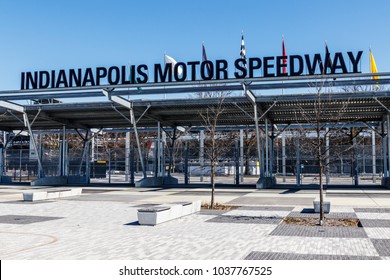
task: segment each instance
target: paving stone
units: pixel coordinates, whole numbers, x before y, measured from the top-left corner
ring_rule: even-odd
[[[372,256],[364,256],[342,255],[336,255],[314,254],[296,254],[290,253],[268,252],[260,252],[253,251],[249,255],[245,257],[245,260],[380,260],[380,257]]]
[[[349,198],[347,197],[356,198],[360,198],[360,197],[364,198],[368,197],[383,198],[388,198],[390,197],[390,193],[366,193],[368,192],[362,193],[351,193],[349,192],[345,193],[338,192],[334,193],[327,193],[327,196],[330,197],[342,197]]]
[[[363,227],[367,227],[382,228],[390,228],[390,220],[386,219],[382,220],[378,219],[379,220],[369,219],[360,219],[360,222]]]
[[[382,256],[390,256],[390,239],[371,239],[372,242],[375,248],[381,257]]]
[[[77,201],[102,201],[121,202],[133,202],[138,201],[144,199],[152,198],[153,196],[132,195],[126,194],[121,195],[103,194],[92,194],[88,195],[84,195],[75,197],[69,197],[65,198],[66,200]]]
[[[177,190],[135,189],[103,193],[86,193],[78,199],[70,200],[61,199],[53,203],[38,203],[33,205],[29,203],[0,203],[0,215],[40,216],[65,217],[62,219],[26,225],[0,223],[0,244],[0,259],[15,259],[20,260],[47,259],[96,260],[119,259],[140,260],[145,259],[158,260],[237,260],[246,258],[250,252],[269,252],[270,256],[275,253],[294,254],[293,259],[299,259],[299,254],[308,255],[313,259],[318,255],[330,255],[334,258],[342,258],[346,256],[358,256],[364,259],[371,257],[390,258],[390,256],[380,256],[370,239],[387,239],[389,227],[362,227],[366,234],[361,238],[349,237],[353,234],[344,234],[347,238],[339,237],[341,232],[315,237],[313,233],[302,235],[269,235],[280,226],[281,217],[277,219],[268,219],[256,217],[221,215],[226,212],[213,212],[208,215],[202,215],[207,212],[187,216],[152,227],[137,226],[137,204],[160,204],[174,201],[178,197],[169,195]],[[295,202],[302,203],[299,193],[292,200],[290,194],[280,199],[277,189],[274,193],[264,190],[243,196],[244,206],[259,206],[259,208],[239,209],[244,214],[251,211],[274,213],[282,211],[290,213]],[[296,212],[312,207],[312,199],[308,198],[307,204],[299,204],[292,210]],[[331,206],[331,213],[347,213],[354,212]],[[359,205],[345,199],[346,205]],[[213,220],[228,219],[221,222],[209,222]],[[227,193],[234,192],[228,188]],[[382,243],[382,247],[389,246]]]
[[[186,196],[186,195],[191,196],[195,196],[210,195],[210,191],[183,191],[181,192],[177,192],[169,194],[171,195],[175,195]],[[245,195],[250,193],[252,192],[242,192],[224,191],[220,191],[216,190],[216,195],[232,196]]]
[[[384,228],[386,227],[379,228],[371,227],[366,227],[365,230],[369,238],[374,239],[390,239],[390,228]]]
[[[355,212],[359,212],[372,213],[390,213],[390,208],[354,208]]]
[[[272,231],[270,235],[279,236],[300,236],[311,237],[342,238],[366,238],[368,237],[366,233],[363,228],[340,227],[336,227],[306,226],[290,225],[284,224],[280,224]]]
[[[105,189],[89,189],[83,188],[82,193],[83,194],[97,194],[111,192],[116,191],[118,190],[113,189],[109,190]]]
[[[17,204],[30,205],[39,204],[54,203],[58,201],[56,200],[46,200],[30,201],[19,200],[17,201],[8,201],[0,202],[0,204]]]
[[[206,221],[206,222],[215,223],[237,223],[256,224],[277,224],[281,222],[283,218],[273,217],[266,217],[236,216],[221,215],[216,217]]]
[[[132,207],[139,208],[144,208],[153,207],[161,205],[162,204],[155,204],[152,203],[148,204],[140,204],[132,206]]]
[[[18,215],[2,215],[4,216],[0,216],[0,223],[7,224],[30,224],[39,222],[43,222],[53,220],[62,219],[62,217],[56,217],[40,216],[36,216]]]
[[[239,209],[235,210],[232,210],[226,213],[225,215],[234,216],[243,216],[258,217],[262,217],[279,218],[283,218],[287,216],[290,212],[288,211],[278,211],[258,210],[244,210]]]
[[[277,207],[279,206],[242,206],[237,209],[242,210],[256,210],[273,211],[291,211],[295,208],[293,207],[283,206]]]
[[[306,197],[247,197],[243,196],[232,200],[226,203],[230,204],[249,205],[305,205],[312,205],[313,201],[315,197],[314,196],[310,198]]]
[[[226,213],[230,210],[216,210],[206,209],[202,209],[196,214],[205,215],[221,215]]]
[[[378,213],[373,213],[357,212],[357,217],[360,219],[373,219],[386,220],[386,219],[390,220],[390,213],[382,213],[384,212]]]

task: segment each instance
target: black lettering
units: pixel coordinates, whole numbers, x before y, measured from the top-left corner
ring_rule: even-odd
[[[32,89],[37,89],[38,81],[38,72],[36,71],[34,71],[34,75],[33,76],[31,72],[27,72],[26,75],[26,89],[30,89],[30,83]]]
[[[311,62],[310,57],[307,53],[305,56],[306,64],[308,71],[309,75],[314,75],[316,71],[317,65],[319,66],[320,70],[319,74],[320,73],[323,73],[323,68],[322,59],[320,54],[315,54],[313,58],[313,62]]]
[[[56,79],[55,70],[52,70],[51,73],[51,88],[55,88]]]
[[[235,78],[241,79],[239,78],[245,78],[247,74],[247,70],[245,65],[246,63],[245,59],[241,58],[236,60],[234,64],[236,69],[240,71],[241,72],[237,72],[237,70],[234,74]]]
[[[161,64],[155,64],[154,69],[154,82],[156,83],[160,82],[159,81],[163,83],[169,81],[167,82],[172,82],[172,65],[173,64],[169,63],[164,65],[164,71],[162,71],[162,69]]]
[[[304,62],[302,56],[298,55],[292,55],[290,56],[289,57],[289,72],[290,76],[298,76],[302,74],[303,72],[304,66]],[[296,69],[296,65],[295,61],[299,62],[298,63],[297,71]]]
[[[92,69],[90,68],[86,68],[85,73],[83,80],[82,87],[87,86],[88,82],[90,85],[91,86],[95,86],[95,81],[93,75]]]
[[[328,52],[326,52],[325,57],[325,62],[324,67],[322,71],[324,71],[324,74],[327,74],[328,72],[328,68],[332,73],[332,61],[330,55],[330,53]]]
[[[211,80],[213,77],[214,67],[212,62],[210,61],[203,61],[201,64],[200,69],[200,73],[202,81],[203,80]]]
[[[277,56],[276,59],[276,77],[285,76],[289,75],[287,73],[283,73],[283,69],[286,68],[287,68],[287,56]]]
[[[360,71],[358,69],[358,65],[360,61],[363,51],[359,51],[357,54],[356,59],[354,56],[352,52],[348,52],[348,55],[351,62],[353,66],[353,73],[360,73]]]
[[[228,79],[228,72],[227,70],[228,66],[228,62],[225,60],[216,60],[216,66],[215,75],[215,79]]]
[[[120,69],[118,67],[114,66],[113,66],[108,69],[107,79],[108,77],[108,83],[111,85],[115,85],[119,83],[120,79]]]
[[[174,79],[177,81],[185,81],[185,80],[187,76],[187,71],[186,64],[182,62],[179,62],[175,64],[174,69]],[[179,74],[179,70],[181,67],[182,71],[181,75]]]
[[[332,68],[331,74],[335,74],[338,69],[342,70],[341,71],[341,73],[348,73],[348,72],[343,56],[341,52],[336,52],[334,58]]]
[[[274,60],[274,57],[264,57],[263,60],[264,75],[262,76],[267,77],[273,77],[276,75],[273,73],[269,73],[269,69],[273,68],[274,66],[274,64],[271,64],[271,61]]]
[[[58,88],[62,87],[61,86],[62,83],[63,87],[67,87],[69,86],[68,83],[66,75],[65,70],[61,69],[58,74],[58,75],[55,87]]]
[[[126,70],[127,67],[126,66],[122,66],[121,69],[121,84],[128,84],[132,83],[130,81],[130,76],[128,81],[127,79]]]
[[[131,84],[137,83],[136,82],[136,72],[135,65],[130,65],[130,70],[129,79]]]
[[[25,88],[25,72],[22,72],[21,75],[21,90],[24,90]]]
[[[50,73],[47,71],[40,71],[39,74],[39,88],[48,88],[50,84]]]
[[[254,70],[256,69],[260,69],[262,66],[262,60],[259,58],[249,58],[249,77],[252,78],[254,77]]]
[[[106,77],[107,75],[107,69],[104,67],[97,67],[96,70],[96,85],[100,85],[101,83],[100,81],[101,79]]]
[[[142,64],[137,67],[137,73],[138,73],[140,77],[137,78],[137,83],[147,83],[148,79],[147,71],[148,69],[147,65],[143,64]]]
[[[69,72],[69,86],[71,87],[75,86],[77,87],[81,87],[82,75],[82,69],[80,68],[78,69],[77,70],[77,74],[76,71],[74,69],[70,69]]]
[[[187,62],[187,65],[191,66],[191,81],[195,81],[196,79],[196,65],[198,65],[201,63],[198,61],[190,61],[192,62]]]

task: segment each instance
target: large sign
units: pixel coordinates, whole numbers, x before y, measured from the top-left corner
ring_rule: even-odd
[[[154,64],[152,68],[145,64],[125,66],[118,66],[78,69],[24,72],[21,73],[21,90],[34,89],[79,87],[106,85],[115,85],[138,84],[151,82],[158,83],[190,81],[205,80],[223,80],[229,78],[228,72],[229,64],[227,60],[222,59],[213,61],[208,60],[204,61],[200,61],[178,62],[174,64]],[[235,69],[233,78],[274,77],[325,74],[336,74],[359,73],[359,65],[363,51],[358,51],[357,53],[349,52],[345,53],[337,52],[332,55],[328,53],[324,55],[319,54],[309,55],[270,56],[268,57],[254,57],[246,59],[241,58],[234,61],[233,65]],[[149,77],[149,73],[154,74]]]

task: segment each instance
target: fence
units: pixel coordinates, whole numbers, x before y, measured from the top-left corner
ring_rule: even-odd
[[[106,145],[102,142],[98,145],[90,143],[89,152],[83,153],[81,141],[76,145],[73,140],[67,142],[65,154],[62,150],[61,140],[57,141],[55,145],[40,144],[39,152],[45,176],[59,176],[63,173],[62,163],[66,165],[65,172],[69,175],[86,175],[86,169],[85,158],[89,156],[91,182],[122,183],[128,183],[131,178],[131,168],[133,168],[137,179],[142,178],[142,170],[139,155],[133,149],[125,146],[123,137],[115,140],[116,145]],[[358,175],[372,175],[375,168],[375,174],[379,175],[383,174],[383,155],[381,138],[377,136],[375,148],[375,165],[373,159],[373,151],[369,136],[361,138],[354,149],[349,145],[337,145],[331,143],[329,153],[329,175],[334,176],[352,176],[355,161],[357,165]],[[245,142],[243,147],[239,146],[238,140],[234,139],[231,141],[220,141],[224,147],[220,149],[217,161],[216,175],[231,183],[235,182],[237,171],[241,175],[247,175],[244,179],[240,176],[240,182],[246,183],[251,176],[255,179],[249,180],[252,184],[260,174],[260,169],[256,147],[253,142]],[[190,140],[177,140],[172,155],[172,175],[179,178],[181,182],[185,182],[187,175],[189,183],[209,183],[210,169],[210,162],[207,151],[208,147],[201,148],[199,139],[196,135]],[[273,173],[279,176],[286,175],[294,176],[297,172],[297,168],[301,168],[301,173],[305,175],[316,174],[319,170],[313,152],[302,147],[297,150],[297,145],[293,138],[287,139],[285,147],[285,163],[286,174],[283,174],[283,149],[280,137],[275,139],[274,146],[272,167]],[[40,172],[36,158],[31,157],[30,150],[12,147],[5,150],[4,157],[4,174],[12,177],[14,182],[22,182],[34,180]],[[151,136],[142,142],[142,155],[148,176],[154,176],[157,172],[157,152],[154,143],[156,143],[155,137]],[[165,174],[168,174],[169,160],[171,153],[171,143],[169,138],[164,146],[161,160]],[[63,161],[61,155],[67,155]],[[347,151],[342,154],[338,151]],[[111,143],[108,139],[106,142]]]

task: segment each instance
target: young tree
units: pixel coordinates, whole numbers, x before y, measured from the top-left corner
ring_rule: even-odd
[[[207,92],[202,95],[211,98],[216,98],[218,101],[200,112],[201,117],[207,134],[205,142],[205,147],[204,154],[206,159],[210,161],[210,170],[211,192],[211,196],[210,207],[214,209],[215,201],[215,182],[216,170],[218,163],[218,161],[223,153],[229,149],[231,149],[231,141],[229,141],[229,137],[225,134],[219,131],[217,131],[218,123],[220,119],[224,113],[225,109],[223,104],[225,97],[230,93],[222,92]]]
[[[298,123],[305,123],[311,126],[310,133],[315,135],[308,135],[308,129],[301,129],[300,134],[306,136],[307,141],[298,148],[303,149],[309,149],[310,152],[315,155],[316,163],[318,167],[319,194],[320,204],[320,211],[319,224],[323,226],[325,217],[324,212],[324,175],[327,174],[330,162],[329,157],[329,145],[326,145],[326,141],[331,137],[331,133],[333,133],[339,129],[337,125],[340,121],[345,113],[349,103],[349,98],[343,101],[334,99],[334,95],[331,89],[331,83],[323,79],[316,83],[311,87],[315,89],[315,96],[314,100],[297,100],[296,118]]]

